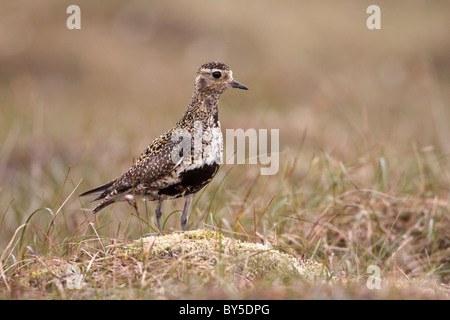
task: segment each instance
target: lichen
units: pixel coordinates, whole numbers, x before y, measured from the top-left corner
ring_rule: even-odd
[[[277,279],[301,278],[311,280],[325,278],[325,269],[321,264],[311,261],[300,261],[291,255],[287,254],[275,249],[271,246],[259,243],[252,243],[229,238],[217,232],[203,229],[181,233],[174,233],[163,236],[152,236],[140,239],[125,247],[125,252],[138,258],[167,259],[183,262],[183,270],[199,274],[206,272],[205,266],[211,266],[209,272],[217,272],[221,270],[225,275],[238,275],[250,280],[258,278]],[[220,265],[221,269],[217,270],[216,266]],[[200,269],[198,263],[203,263]]]

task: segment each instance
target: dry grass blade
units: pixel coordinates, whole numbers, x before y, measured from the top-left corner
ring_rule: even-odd
[[[19,231],[27,225],[25,224],[21,224],[15,231],[13,236],[2,253],[0,257],[0,270],[2,279],[9,292],[11,288],[8,283],[7,278],[4,271],[3,262],[6,261],[11,253],[10,249]],[[8,252],[8,257],[6,257],[6,256]]]

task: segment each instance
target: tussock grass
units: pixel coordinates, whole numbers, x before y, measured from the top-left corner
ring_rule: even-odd
[[[221,173],[199,198],[192,211],[190,222],[194,226],[213,220],[219,232],[201,230],[157,236],[139,237],[155,222],[149,217],[150,225],[141,217],[131,215],[117,223],[109,212],[97,218],[90,217],[80,222],[69,233],[67,222],[73,215],[63,209],[71,202],[77,203],[72,190],[55,213],[49,208],[39,209],[30,214],[25,223],[16,229],[1,257],[1,271],[3,297],[38,298],[102,299],[147,298],[155,299],[202,298],[389,298],[448,298],[449,268],[449,203],[437,197],[394,195],[373,189],[359,188],[352,178],[352,169],[328,156],[313,159],[300,189],[292,187],[292,177],[303,172],[300,168],[293,169],[296,162],[294,155],[281,169],[280,177],[271,177],[278,181],[276,192],[270,197],[264,181],[249,170],[250,182],[237,189],[229,187],[234,169],[224,174],[226,167],[222,168]],[[366,270],[371,264],[380,267],[381,290],[369,290],[366,285],[369,275]],[[74,279],[74,266],[82,276],[79,289],[69,289],[67,283]],[[166,228],[177,228],[178,217],[176,211],[166,222]],[[377,185],[383,168],[374,163],[373,180]],[[124,237],[130,230],[122,231],[123,225],[134,226],[133,233],[136,240]],[[227,194],[218,198],[216,188]],[[110,224],[115,224],[117,229],[112,231]]]
[[[202,230],[159,236],[154,236],[140,239],[133,242],[113,241],[106,242],[99,239],[83,240],[82,248],[67,259],[56,256],[45,258],[28,255],[26,264],[16,269],[14,277],[20,277],[20,281],[12,284],[16,290],[27,290],[30,298],[43,294],[48,297],[94,298],[98,296],[105,298],[125,298],[122,291],[135,291],[134,294],[151,298],[184,298],[185,294],[198,288],[221,285],[222,289],[232,293],[249,287],[259,278],[270,284],[292,282],[296,280],[312,281],[325,278],[326,270],[320,264],[307,261],[301,263],[290,255],[282,253],[266,245],[246,243],[226,237],[217,232]],[[71,284],[78,287],[70,291]]]

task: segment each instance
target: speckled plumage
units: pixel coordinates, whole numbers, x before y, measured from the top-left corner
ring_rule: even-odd
[[[194,194],[201,190],[215,175],[222,161],[223,141],[218,114],[218,102],[221,95],[227,88],[238,88],[247,90],[247,88],[233,79],[231,70],[224,63],[210,62],[199,67],[196,75],[194,90],[190,103],[183,117],[178,121],[174,127],[154,140],[141,154],[133,166],[121,176],[97,188],[87,191],[79,196],[99,194],[93,201],[102,200],[93,210],[93,214],[116,201],[127,201],[136,207],[135,198],[141,198],[152,201],[159,200],[155,212],[159,229],[162,233],[161,218],[161,207],[162,201],[182,197],[186,199],[181,221],[182,229],[186,228],[188,208]]]

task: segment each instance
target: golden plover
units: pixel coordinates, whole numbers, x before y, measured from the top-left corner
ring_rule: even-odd
[[[174,127],[154,140],[144,151],[130,169],[120,177],[101,186],[83,193],[79,196],[99,194],[93,201],[102,200],[93,210],[93,214],[116,201],[127,201],[137,209],[136,199],[142,198],[149,201],[159,200],[155,212],[158,229],[162,233],[161,218],[162,214],[161,207],[163,201],[181,197],[185,197],[185,203],[181,218],[181,228],[186,231],[189,206],[194,195],[210,182],[216,173],[222,161],[223,153],[223,139],[218,116],[218,102],[221,95],[227,88],[236,88],[248,90],[248,88],[233,79],[232,72],[228,66],[222,63],[210,62],[201,66],[196,74],[194,90],[191,101],[183,117],[178,121]]]

